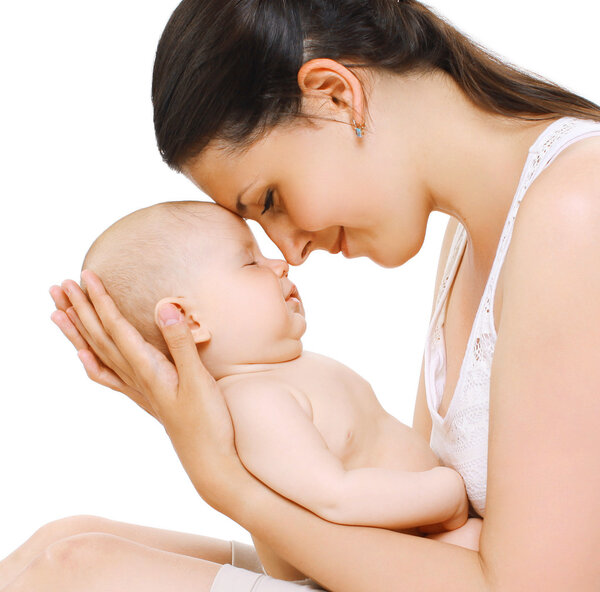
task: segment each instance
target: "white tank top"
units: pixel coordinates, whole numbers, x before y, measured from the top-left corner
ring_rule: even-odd
[[[459,224],[450,251],[427,336],[424,355],[425,386],[427,403],[432,420],[430,445],[443,464],[457,470],[463,477],[470,502],[479,516],[484,516],[486,501],[490,376],[497,334],[494,323],[493,305],[497,281],[511,240],[514,223],[520,204],[529,186],[562,150],[579,140],[600,134],[600,123],[566,117],[553,122],[538,138],[531,148],[499,242],[495,258],[473,325],[456,387],[445,417],[441,417],[438,412],[442,399],[446,377],[446,352],[443,329],[449,290],[454,280],[467,241],[466,230]]]

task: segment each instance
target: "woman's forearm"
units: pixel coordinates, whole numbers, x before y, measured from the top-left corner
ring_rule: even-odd
[[[239,495],[230,488],[229,498],[223,497],[219,509],[274,549],[286,560],[333,592],[407,591],[484,592],[489,589],[479,553],[464,548],[418,537],[375,528],[339,525],[328,522],[273,492],[247,473],[236,486]]]

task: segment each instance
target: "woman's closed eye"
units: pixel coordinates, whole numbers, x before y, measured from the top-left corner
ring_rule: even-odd
[[[273,205],[273,196],[274,192],[273,189],[269,188],[266,193],[263,210],[261,211],[261,215],[265,214]]]

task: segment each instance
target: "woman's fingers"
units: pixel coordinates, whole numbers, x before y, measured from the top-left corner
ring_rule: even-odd
[[[88,348],[88,344],[82,336],[64,311],[62,309],[54,311],[51,315],[51,319],[58,327],[66,337],[78,351]]]
[[[179,310],[171,304],[162,304],[156,311],[157,323],[168,346],[176,366],[173,372],[176,388],[172,395],[168,390],[157,397],[157,411],[182,463],[199,492],[211,504],[210,496],[204,486],[208,475],[213,475],[222,470],[224,460],[239,462],[235,448],[233,424],[227,405],[218,385],[201,362],[193,337]]]
[[[163,335],[175,364],[179,377],[179,382],[184,386],[197,387],[207,383],[214,384],[214,379],[208,372],[200,360],[193,337],[189,328],[183,320],[180,310],[171,304],[163,304],[156,310],[157,323]]]
[[[107,333],[122,356],[131,367],[147,372],[155,370],[156,354],[164,358],[160,352],[146,342],[137,330],[125,319],[112,299],[105,289],[100,279],[92,272],[85,270],[82,274],[82,279],[86,282],[89,296],[98,318]],[[145,376],[151,383],[153,376]]]
[[[113,372],[108,368],[100,363],[96,357],[91,351],[86,349],[78,351],[78,355],[83,365],[87,375],[92,381],[122,393],[126,395],[142,408],[155,418],[157,417],[153,409],[145,397],[136,390],[131,388],[125,383]]]
[[[72,306],[72,305],[62,287],[53,284],[49,290],[51,296],[54,302],[57,309],[66,312],[66,310]]]
[[[77,284],[71,280],[66,280],[63,284],[63,288],[72,305],[73,310],[69,309],[67,313],[73,323],[87,342],[89,346],[102,361],[107,366],[116,371],[120,376],[127,377],[133,381],[133,374],[129,364],[107,331],[90,300]]]
[[[94,342],[81,321],[74,307],[71,306],[66,312],[67,316],[78,332],[88,345]]]

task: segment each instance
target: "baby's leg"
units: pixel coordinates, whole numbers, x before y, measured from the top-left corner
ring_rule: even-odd
[[[218,571],[223,567],[219,564],[153,548],[108,534],[91,533],[73,536],[51,544],[28,565],[13,582],[2,588],[2,592],[82,592],[105,592],[119,590],[130,592],[209,592]]]
[[[92,516],[76,516],[55,521],[42,527],[27,541],[7,558],[0,562],[0,590],[15,579],[29,564],[52,544],[75,535],[87,533],[101,533],[108,534],[160,550],[202,559],[219,564],[229,563],[231,559],[231,546],[230,542],[212,538],[123,523]]]

